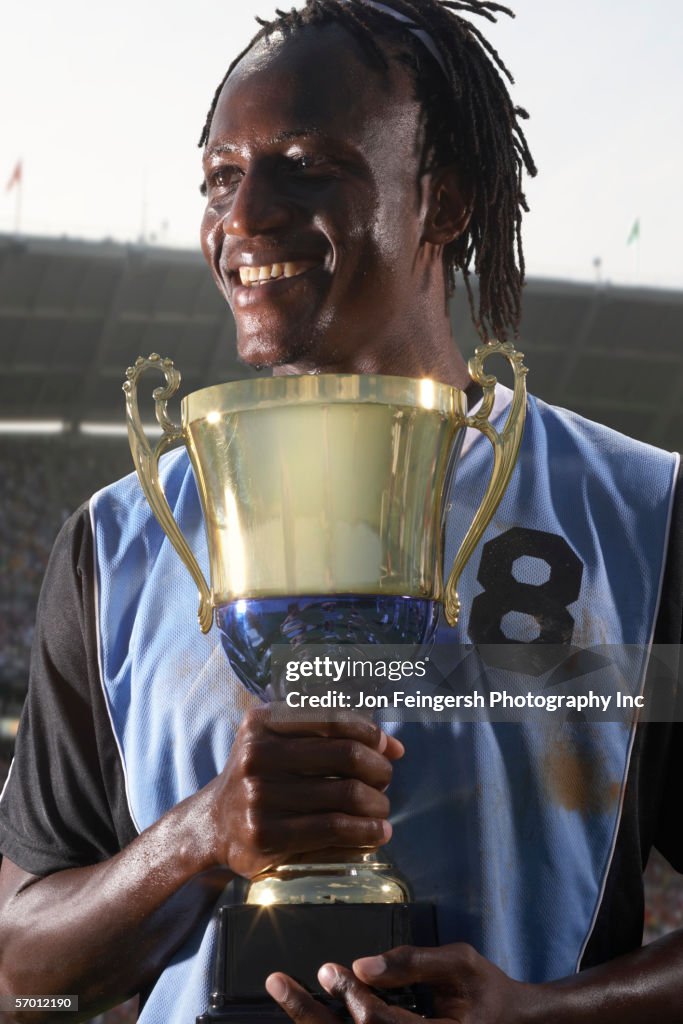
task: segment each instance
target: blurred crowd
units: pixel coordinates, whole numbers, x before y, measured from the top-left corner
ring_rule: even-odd
[[[55,536],[68,515],[101,486],[130,472],[133,465],[126,440],[85,439],[76,435],[41,439],[0,438],[0,472],[2,476],[2,516],[0,532],[0,727],[0,790],[4,782],[10,765],[12,745],[10,723],[18,717],[28,678],[29,655],[40,584]],[[646,874],[646,942],[676,927],[683,927],[683,877],[675,873],[660,856],[651,857]],[[135,1000],[98,1017],[94,1024],[131,1024],[136,1018],[137,1004]]]
[[[111,441],[58,437],[37,439],[3,436],[0,440],[0,472],[2,476],[2,526],[0,530],[0,718],[12,696],[25,690],[29,652],[33,633],[36,603],[47,560],[57,532],[66,518],[100,486],[132,470],[132,461],[125,438]]]

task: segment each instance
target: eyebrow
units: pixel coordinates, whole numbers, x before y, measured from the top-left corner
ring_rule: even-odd
[[[275,145],[282,142],[308,138],[309,137],[324,137],[325,133],[319,127],[309,127],[305,128],[289,129],[278,132],[268,140],[268,145]],[[206,155],[211,156],[217,154],[238,152],[239,147],[230,142],[213,145],[207,148]]]

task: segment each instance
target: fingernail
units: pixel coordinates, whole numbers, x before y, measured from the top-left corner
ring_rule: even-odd
[[[337,972],[331,964],[325,964],[320,969],[318,973],[318,979],[321,985],[326,991],[331,992],[337,980]]]
[[[376,978],[386,972],[386,962],[383,956],[375,956],[358,959],[352,965],[354,973],[360,974],[369,979]]]
[[[386,750],[388,743],[388,737],[386,733],[382,731],[380,735],[378,750],[381,754]]]
[[[287,992],[287,987],[285,983],[279,975],[275,974],[270,976],[266,979],[265,984],[266,990],[273,999],[278,1002],[282,1002],[286,998]]]
[[[383,820],[382,825],[383,837],[385,841],[388,841],[391,837],[393,833],[393,829],[391,825],[387,820]]]

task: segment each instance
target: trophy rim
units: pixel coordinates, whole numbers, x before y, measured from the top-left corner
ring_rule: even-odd
[[[374,374],[306,374],[230,381],[200,389],[185,396],[181,404],[183,421],[186,425],[196,421],[248,410],[279,406],[285,403],[301,405],[334,404],[374,404],[402,406],[449,416],[466,414],[466,398],[463,390],[428,377],[419,378]]]

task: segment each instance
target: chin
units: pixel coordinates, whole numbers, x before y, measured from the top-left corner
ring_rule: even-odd
[[[272,337],[266,334],[242,336],[238,333],[237,342],[237,354],[240,361],[246,365],[257,369],[269,367],[273,368],[286,365],[293,364],[310,355],[313,345],[309,342],[305,344],[301,344],[301,335],[298,331],[298,337],[294,343],[291,338]]]

